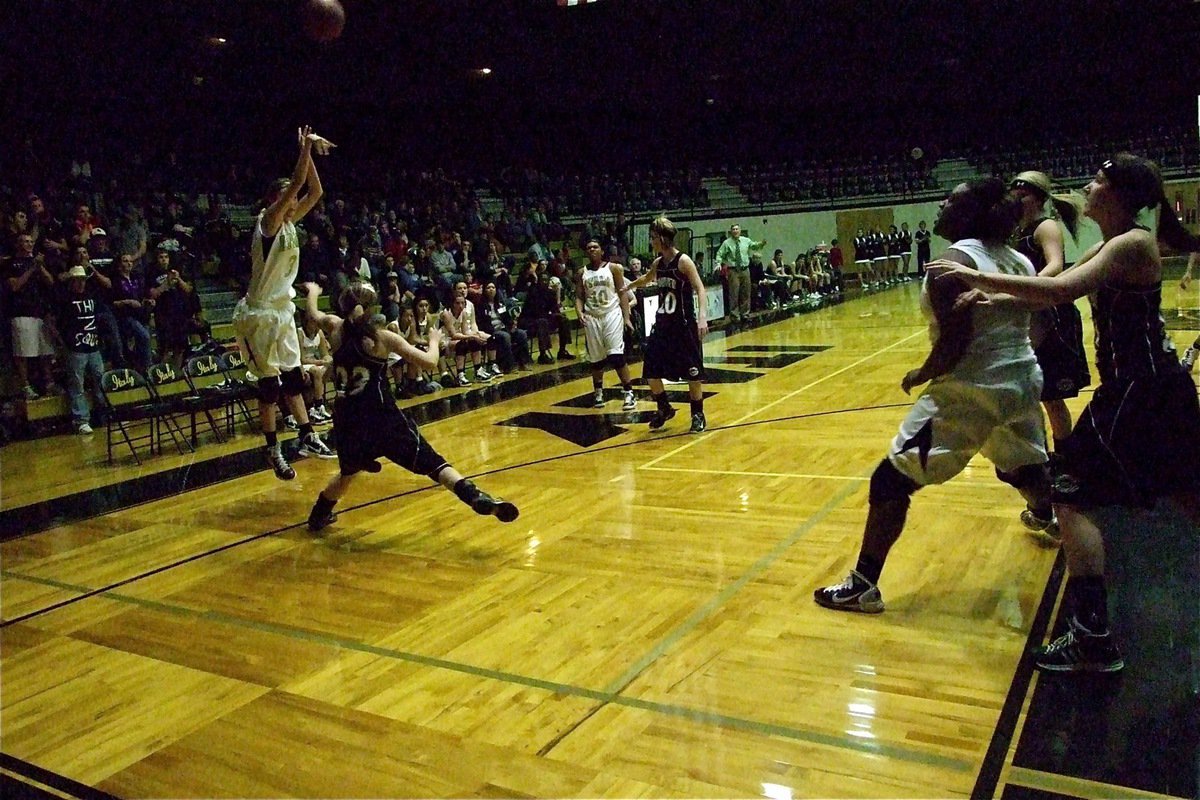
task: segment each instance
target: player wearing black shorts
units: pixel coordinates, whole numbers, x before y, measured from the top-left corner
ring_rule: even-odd
[[[658,217],[650,224],[650,240],[657,257],[643,276],[627,285],[626,291],[630,292],[642,286],[653,285],[658,288],[658,308],[654,326],[645,346],[642,374],[651,388],[651,397],[659,408],[649,424],[651,430],[659,430],[677,413],[668,401],[664,388],[664,380],[684,380],[688,382],[692,418],[690,432],[699,433],[706,429],[703,399],[704,370],[701,343],[707,331],[705,288],[692,259],[674,246],[676,228],[668,218]]]
[[[1035,317],[1035,328],[1041,336],[1034,349],[1044,377],[1041,399],[1049,419],[1056,453],[1060,442],[1070,435],[1073,423],[1064,399],[1076,397],[1091,381],[1084,349],[1081,316],[1073,301],[1040,310]],[[1079,213],[1083,199],[1072,193],[1052,194],[1050,178],[1041,172],[1027,171],[1019,174],[1010,184],[1010,190],[1021,201],[1022,217],[1013,244],[1014,248],[1030,259],[1039,275],[1050,277],[1066,270],[1063,238],[1057,222],[1060,218],[1071,237],[1076,238]],[[1052,204],[1053,214],[1045,214],[1047,203]]]
[[[943,260],[929,266],[986,292],[1007,295],[1042,306],[1055,305],[1092,294],[1099,387],[1064,445],[1055,468],[1054,499],[1069,576],[1063,602],[1070,621],[1066,634],[1035,651],[1034,664],[1045,671],[1120,671],[1125,663],[1109,627],[1105,567],[1105,539],[1112,536],[1112,517],[1100,513],[1103,507],[1146,508],[1164,499],[1179,509],[1195,525],[1200,526],[1200,407],[1193,382],[1177,360],[1161,314],[1162,265],[1157,239],[1180,251],[1200,252],[1200,239],[1186,232],[1166,196],[1157,164],[1124,152],[1105,162],[1087,187],[1084,213],[1097,222],[1103,238],[1070,269],[1054,277],[983,274]],[[1158,215],[1157,235],[1137,222],[1144,208]]]
[[[321,289],[314,283],[306,283],[308,316],[328,335],[332,349],[336,391],[333,419],[338,441],[339,471],[318,496],[308,519],[309,530],[320,531],[337,519],[332,509],[348,488],[354,476],[363,471],[378,472],[381,468],[377,459],[386,458],[413,473],[426,475],[451,491],[479,515],[492,515],[504,522],[514,521],[520,513],[514,504],[490,496],[461,475],[424,439],[415,422],[397,407],[388,379],[388,353],[396,354],[427,369],[436,369],[440,348],[440,332],[431,328],[427,348],[421,351],[396,333],[372,325],[368,311],[376,301],[376,294],[370,285],[356,281],[340,293],[337,306],[342,316],[320,312],[316,304]]]

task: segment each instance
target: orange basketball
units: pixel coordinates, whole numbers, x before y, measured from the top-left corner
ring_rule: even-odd
[[[339,0],[303,0],[302,13],[302,22],[305,33],[312,39],[318,42],[324,43],[332,41],[341,34],[345,21],[345,12]]]

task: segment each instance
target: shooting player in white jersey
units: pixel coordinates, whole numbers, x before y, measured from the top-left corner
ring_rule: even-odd
[[[259,215],[254,228],[251,247],[252,276],[246,296],[239,301],[232,318],[239,346],[258,385],[260,418],[266,442],[266,458],[278,478],[291,481],[296,475],[278,443],[276,410],[282,393],[288,409],[300,426],[300,454],[333,459],[335,454],[313,429],[302,396],[304,384],[300,363],[300,349],[294,321],[294,283],[298,276],[300,247],[295,223],[304,217],[322,197],[323,189],[312,156],[313,149],[324,155],[333,145],[306,126],[298,131],[299,155],[291,178],[275,181],[266,198],[266,207]]]

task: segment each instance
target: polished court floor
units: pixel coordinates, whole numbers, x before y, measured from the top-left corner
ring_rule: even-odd
[[[684,386],[674,386],[679,414],[660,434],[647,431],[651,403],[624,414],[611,372],[607,407],[592,410],[587,371],[573,363],[404,404],[423,420],[424,435],[462,472],[522,508],[512,525],[474,515],[450,494],[391,465],[359,480],[339,507],[339,521],[316,537],[302,523],[333,462],[299,461],[296,481],[279,483],[258,460],[255,435],[109,468],[101,436],[15,443],[1,451],[0,775],[9,789],[82,797],[1007,797],[1196,797],[1200,741],[1197,534],[1165,511],[1124,521],[1111,558],[1116,627],[1128,649],[1126,674],[1102,680],[1038,677],[1024,654],[1053,633],[1063,574],[1059,553],[1026,536],[1017,517],[1023,503],[981,457],[951,483],[920,492],[880,584],[888,607],[882,616],[838,614],[814,606],[811,590],[842,578],[853,564],[866,511],[867,481],[909,404],[899,380],[928,350],[912,284],[738,331],[717,331],[706,341],[708,432],[689,435]],[[1196,331],[1177,330],[1180,350]]]

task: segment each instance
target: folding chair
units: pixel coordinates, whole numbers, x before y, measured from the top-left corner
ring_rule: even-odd
[[[257,404],[258,398],[258,391],[256,378],[249,372],[245,358],[240,349],[235,349],[226,352],[219,357],[218,361],[226,383],[235,396],[234,406],[241,414],[251,428],[257,429],[258,423],[257,417],[251,414],[246,401],[253,399]]]
[[[206,406],[213,409],[218,408],[222,409],[226,433],[233,435],[238,403],[242,402],[244,414],[248,421],[252,420],[238,394],[240,390],[229,382],[218,358],[211,354],[192,356],[184,363],[184,376],[191,392],[202,399]]]
[[[212,394],[206,395],[197,392],[192,386],[185,373],[176,371],[172,365],[167,363],[159,363],[149,366],[146,376],[152,390],[158,399],[168,404],[173,415],[180,413],[188,414],[190,419],[190,442],[194,448],[198,443],[197,430],[197,416],[202,413],[218,443],[225,441],[211,413],[215,408],[224,408],[226,404],[224,399]]]
[[[101,380],[101,391],[106,407],[106,438],[108,463],[113,464],[114,428],[130,449],[137,465],[141,464],[134,442],[147,441],[153,453],[157,442],[159,454],[163,429],[169,434],[178,451],[183,454],[185,445],[189,453],[193,450],[184,433],[175,420],[168,403],[158,399],[145,378],[134,370],[125,368],[106,371]],[[137,434],[138,423],[145,423],[146,433]]]

